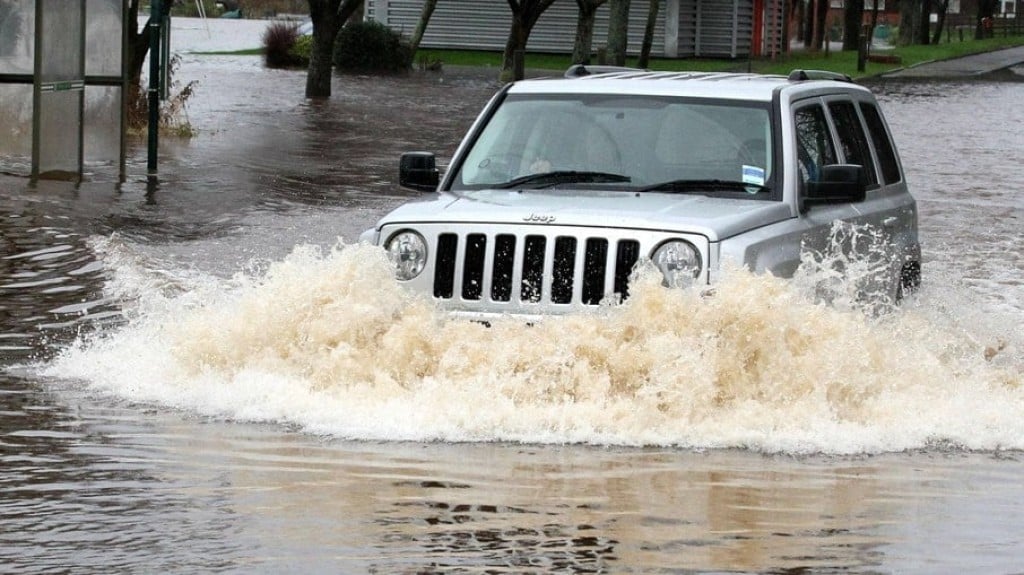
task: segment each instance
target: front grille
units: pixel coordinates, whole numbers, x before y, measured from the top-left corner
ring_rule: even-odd
[[[457,298],[469,302],[491,302],[528,306],[532,304],[597,305],[610,292],[624,299],[628,294],[628,279],[640,256],[640,242],[634,239],[611,239],[578,235],[557,235],[552,237],[532,234],[440,233],[437,238],[433,285],[433,295],[440,299],[448,300]]]

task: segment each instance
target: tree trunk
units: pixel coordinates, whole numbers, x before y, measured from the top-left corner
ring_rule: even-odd
[[[628,24],[630,0],[609,0],[610,7],[607,43],[608,56],[611,64],[624,67],[626,60]]]
[[[845,0],[844,23],[844,36],[842,50],[847,51],[852,51],[859,50],[860,45],[864,6],[864,0]]]
[[[589,64],[592,51],[593,35],[595,18],[597,9],[600,5],[604,4],[606,0],[576,0],[578,7],[578,13],[577,26],[572,59],[572,63],[577,64]]]
[[[141,0],[133,0],[129,2],[127,19],[128,27],[128,52],[127,56],[129,77],[129,88],[132,93],[136,92],[141,86],[141,73],[149,49],[151,29],[147,25],[140,31],[137,26]]]
[[[310,14],[313,25],[313,39],[305,92],[306,99],[326,99],[331,97],[331,87],[334,45],[338,32],[344,24],[363,4],[363,0],[309,0]]]
[[[913,44],[916,35],[917,25],[916,21],[919,16],[919,12],[920,0],[900,0],[900,15],[899,36],[900,44],[907,45]]]
[[[791,39],[790,34],[790,28],[789,23],[794,9],[792,0],[783,0],[782,5],[782,11],[780,27],[781,40],[779,44],[779,49],[784,53],[788,53]],[[772,52],[773,58],[777,53]]]
[[[141,78],[142,73],[149,49],[152,30],[146,23],[139,31],[138,24],[140,9],[140,0],[131,0],[128,5],[128,10],[126,23],[128,39],[126,59],[127,63],[128,83],[127,93],[123,95],[126,101],[128,126],[135,128],[142,128],[146,126],[149,120],[149,104],[147,91],[143,89]]]
[[[814,26],[813,21],[814,8],[813,7],[815,0],[805,0],[801,2],[801,39],[805,47],[809,49],[813,49],[813,30]]]
[[[638,60],[637,67],[644,68],[648,68],[650,53],[652,48],[653,42],[654,31],[658,15],[660,0],[650,0],[648,15],[645,31],[640,53]]]
[[[989,36],[989,32],[984,25],[987,18],[990,22],[994,15],[998,0],[978,0],[976,22],[975,39],[982,39]]]
[[[528,33],[524,33],[523,24],[519,18],[513,17],[509,35],[503,55],[503,61],[502,68],[499,79],[503,82],[523,80],[523,71],[522,66],[516,66],[517,52],[520,53],[520,57],[524,57],[525,49],[528,38]]]
[[[432,14],[437,4],[437,0],[425,0],[419,21],[415,29],[410,42],[410,53],[414,56],[422,39]]]
[[[829,6],[829,0],[810,0],[815,4],[814,13],[814,31],[811,49],[813,51],[819,51],[823,48],[824,42],[828,42],[828,30],[826,29],[827,21],[827,14]]]
[[[878,24],[879,4],[880,0],[874,0],[871,16],[871,22],[869,32],[869,42],[873,42],[874,34]]]
[[[935,45],[939,44],[941,40],[941,36],[946,23],[946,19],[949,5],[949,0],[939,0],[938,5],[937,24],[932,37],[931,43]]]
[[[521,66],[516,66],[516,53],[520,53],[521,57],[525,57],[525,51],[530,33],[533,27],[540,16],[555,0],[507,0],[512,13],[512,21],[508,38],[503,56],[502,68],[499,74],[499,80],[503,82],[514,81],[523,79],[523,70]]]
[[[924,45],[928,45],[931,37],[930,30],[930,16],[932,9],[932,0],[921,0],[920,13],[920,26],[917,32],[917,43]]]

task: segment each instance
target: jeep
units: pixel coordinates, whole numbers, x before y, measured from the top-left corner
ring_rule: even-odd
[[[872,230],[885,249],[885,296],[897,300],[921,281],[916,202],[908,191],[900,161],[879,105],[870,90],[834,73],[798,70],[787,76],[733,73],[660,72],[578,65],[561,77],[525,80],[507,85],[491,98],[458,147],[442,177],[433,152],[403,153],[399,168],[400,185],[427,194],[388,213],[359,239],[383,247],[395,265],[398,280],[456,313],[479,318],[504,314],[538,316],[570,312],[629,297],[629,279],[640,262],[648,262],[662,272],[666,286],[713,285],[724,262],[731,261],[752,271],[791,278],[801,264],[801,253],[828,251],[836,221]],[[848,256],[867,258],[871,242],[852,242]]]

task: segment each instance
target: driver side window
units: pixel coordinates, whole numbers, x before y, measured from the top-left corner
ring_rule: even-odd
[[[818,180],[822,166],[836,164],[837,158],[824,110],[819,104],[803,106],[795,111],[795,121],[801,191],[807,182]]]

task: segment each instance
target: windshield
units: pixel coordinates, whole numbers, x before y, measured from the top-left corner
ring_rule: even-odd
[[[772,127],[768,103],[695,100],[675,97],[602,95],[508,95],[480,133],[452,179],[451,189],[466,190],[493,187],[558,187],[583,185],[605,189],[660,190],[659,184],[686,180],[734,182],[750,186],[715,186],[709,193],[754,195],[767,189],[772,181]]]

